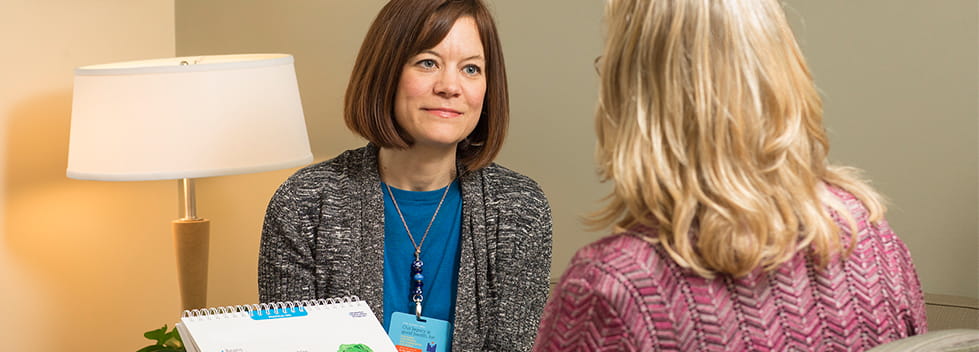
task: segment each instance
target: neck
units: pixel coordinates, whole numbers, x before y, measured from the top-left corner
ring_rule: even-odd
[[[378,155],[379,163],[379,171],[381,180],[391,186],[399,189],[413,191],[429,191],[443,188],[453,181],[456,175],[456,155],[454,147],[448,150],[442,149],[427,149],[417,145],[404,150],[389,148],[381,148]]]

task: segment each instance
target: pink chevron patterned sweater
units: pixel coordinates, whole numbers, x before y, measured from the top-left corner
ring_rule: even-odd
[[[848,206],[858,224],[859,238],[855,249],[846,260],[833,262],[820,271],[802,252],[775,271],[766,274],[759,270],[745,277],[736,279],[723,276],[708,280],[678,266],[659,245],[653,245],[636,236],[654,236],[651,228],[638,228],[597,241],[579,250],[547,303],[534,349],[541,351],[861,351],[889,341],[926,332],[927,328],[922,292],[908,249],[884,221],[874,224],[868,222],[866,208],[850,194],[837,188],[830,190]],[[849,237],[848,228],[837,218],[845,233],[845,242]]]

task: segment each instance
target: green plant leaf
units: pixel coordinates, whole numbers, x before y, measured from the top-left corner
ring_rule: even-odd
[[[157,341],[156,344],[158,346],[163,344],[169,337],[167,333],[167,325],[165,325],[161,328],[145,332],[144,337],[148,339]]]
[[[175,334],[173,334],[175,335],[162,344],[167,347],[174,348],[178,348],[182,351],[184,347],[184,346],[181,339],[180,339],[179,335]]]
[[[167,347],[162,346],[158,345],[150,345],[152,346],[147,346],[137,351],[138,352],[166,352],[173,351],[173,350]]]
[[[175,328],[167,332],[167,327],[165,324],[162,328],[148,331],[143,335],[148,339],[156,341],[155,345],[145,346],[136,352],[186,352],[178,332]]]
[[[182,339],[177,330],[175,326],[173,330],[171,333],[172,334],[172,338],[179,342],[182,347],[183,343]]]

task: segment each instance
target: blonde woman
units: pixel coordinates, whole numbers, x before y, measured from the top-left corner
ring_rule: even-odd
[[[546,305],[535,347],[536,351],[651,351],[655,350],[780,351],[860,350],[927,331],[921,288],[907,248],[886,223],[880,197],[849,168],[827,165],[828,142],[822,123],[821,101],[778,0],[608,0],[606,7],[607,38],[603,58],[597,62],[602,84],[596,124],[598,139],[597,157],[601,176],[615,185],[606,205],[590,219],[597,228],[614,227],[614,234],[579,250]]]

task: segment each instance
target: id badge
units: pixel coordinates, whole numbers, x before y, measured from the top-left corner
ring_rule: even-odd
[[[446,321],[422,316],[422,321],[418,320],[415,315],[398,312],[394,312],[391,317],[389,335],[398,352],[450,352],[451,334],[451,324]]]

